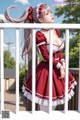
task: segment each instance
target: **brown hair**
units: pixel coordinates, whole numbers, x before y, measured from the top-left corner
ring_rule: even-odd
[[[27,54],[28,54],[28,59],[30,60],[32,57],[32,30],[30,29],[24,29],[24,44],[22,54],[22,58],[24,58],[24,55]],[[28,18],[28,14],[29,10],[28,12],[29,8],[28,8],[25,10],[20,18],[14,18],[10,17],[9,13],[12,8],[19,7],[15,5],[11,5],[13,6],[8,7],[5,12],[5,14],[4,14],[6,19],[11,22],[15,22],[18,23],[22,22],[26,23],[30,23],[30,20]],[[37,17],[37,5],[33,10],[32,14],[33,20],[33,22],[37,23],[41,23],[40,22]],[[43,18],[45,13],[45,9],[50,9],[51,11],[50,7],[45,4],[43,4],[41,16],[39,17]]]

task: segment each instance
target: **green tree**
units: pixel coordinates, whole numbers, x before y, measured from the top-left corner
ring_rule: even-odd
[[[70,55],[69,60],[69,67],[75,67],[75,68],[79,67],[79,54],[80,40],[80,36],[76,36],[71,39],[70,40],[70,48],[69,57]]]
[[[67,4],[63,6],[57,6],[55,9],[55,15],[58,17],[64,16],[63,17],[62,23],[80,23],[80,11],[79,13],[80,9],[80,4]],[[74,36],[74,34],[79,35],[80,33],[80,31],[78,30],[71,30],[71,32]],[[70,3],[75,1],[71,0],[65,0],[66,2],[70,2]],[[64,34],[64,30],[61,30],[62,37]],[[80,0],[76,0],[76,2],[80,2]]]
[[[77,35],[73,37],[70,39],[69,47],[70,46],[69,50],[70,52],[72,48],[77,47],[79,48],[80,40],[80,34],[79,36]]]
[[[38,59],[40,63],[43,59],[42,54],[39,54]]]
[[[21,89],[24,81],[25,79],[25,67],[23,67],[19,69],[19,91],[23,90]]]
[[[55,15],[58,17],[64,16],[63,17],[62,23],[80,23],[80,11],[79,13],[80,8],[80,4],[67,4],[63,6],[61,6],[61,5],[56,7],[55,10]],[[70,42],[69,46],[70,44],[69,55],[69,67],[79,67],[79,54],[80,40],[80,30],[70,30],[71,40],[70,38]],[[60,30],[60,31],[62,38],[65,34],[64,35],[65,31],[66,30]],[[75,1],[72,0],[65,0],[63,0],[70,3]],[[76,0],[76,2],[80,2],[80,0]],[[62,51],[65,52],[65,50]]]
[[[78,47],[74,47],[73,50],[72,48],[69,54],[70,54],[69,62],[70,60],[69,64],[69,67],[72,68],[72,67],[77,68],[79,68],[79,48]]]
[[[4,50],[4,68],[15,68],[15,61],[13,57],[12,57],[10,52],[6,50],[5,52]]]

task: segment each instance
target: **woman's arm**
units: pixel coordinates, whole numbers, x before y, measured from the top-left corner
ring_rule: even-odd
[[[49,62],[49,53],[48,52],[45,44],[43,44],[39,46],[39,48],[44,59],[45,60]],[[61,67],[61,63],[58,61],[57,61],[53,58],[52,57],[53,65],[54,65],[59,69]]]
[[[60,61],[62,64],[64,68],[65,71],[65,61],[64,57],[61,50],[60,52],[59,50],[59,55]]]
[[[53,57],[53,65],[55,65],[59,70],[60,68],[60,72],[61,76],[60,75],[59,79],[63,79],[65,77],[65,73],[63,65],[58,61],[56,61]],[[44,60],[49,61],[49,54],[46,48],[46,47],[45,43],[44,45],[39,46],[39,48],[44,59]]]
[[[39,48],[42,55],[44,59],[45,60],[49,62],[49,53],[46,47],[46,42],[47,44],[45,36],[39,31],[37,31],[36,36],[36,44],[38,48]],[[60,62],[55,60],[54,57],[52,58],[53,64],[54,65],[59,69],[61,67],[61,63]]]

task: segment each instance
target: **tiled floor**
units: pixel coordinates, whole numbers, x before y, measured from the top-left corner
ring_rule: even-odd
[[[4,93],[5,106],[4,104],[5,111],[6,110],[10,110],[14,112],[16,111],[16,95],[14,91],[12,91],[8,92],[10,91]],[[20,100],[19,105],[19,110],[22,111],[26,111],[26,106],[27,108],[26,104],[26,100],[24,96],[23,97],[23,93],[20,93],[19,96],[19,102]]]

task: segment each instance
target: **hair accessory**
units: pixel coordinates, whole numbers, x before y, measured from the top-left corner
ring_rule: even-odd
[[[33,23],[33,15],[32,17],[33,7],[31,5],[28,10],[28,17],[27,17],[30,21],[30,23]]]
[[[41,3],[37,5],[37,11],[36,9],[37,14],[37,18],[39,18],[41,14],[42,10],[42,6],[45,4]]]

